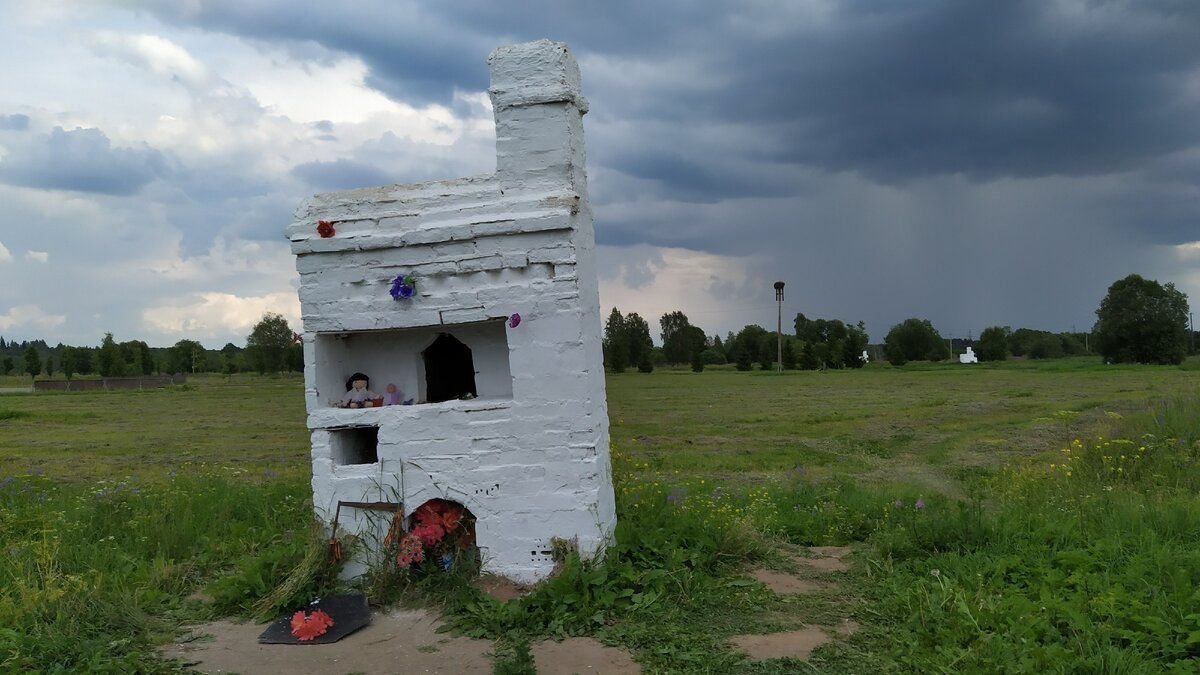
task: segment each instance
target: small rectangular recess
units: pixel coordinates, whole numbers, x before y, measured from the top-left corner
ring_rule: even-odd
[[[379,428],[375,426],[364,426],[335,429],[330,431],[330,444],[334,466],[366,465],[378,463],[378,436]]]

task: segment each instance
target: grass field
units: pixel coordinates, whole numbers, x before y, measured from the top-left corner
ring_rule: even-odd
[[[649,672],[1196,672],[1200,664],[1200,426],[1195,359],[1179,367],[1106,366],[1091,358],[968,367],[936,365],[788,374],[666,371],[609,376],[608,385],[620,523],[617,547],[601,565],[569,561],[563,574],[519,602],[496,603],[447,575],[400,581],[405,590],[441,602],[460,631],[498,640],[497,671],[529,672],[528,642],[542,635],[587,634],[630,649]],[[302,560],[309,544],[308,445],[299,377],[200,377],[184,388],[139,392],[0,395],[0,606],[0,670],[164,670],[151,649],[185,620],[249,612]],[[797,572],[793,554],[812,544],[851,544],[854,566],[820,593],[778,597],[744,575],[753,566]],[[819,649],[810,661],[749,661],[729,647],[729,636],[815,624],[833,626],[846,618],[863,626],[857,635]],[[294,602],[327,581],[318,577],[279,604]],[[215,597],[209,605],[184,600],[198,588]]]

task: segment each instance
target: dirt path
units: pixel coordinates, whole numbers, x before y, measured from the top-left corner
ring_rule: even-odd
[[[287,673],[291,675],[434,673],[473,675],[493,673],[492,642],[437,633],[442,623],[427,610],[400,610],[373,616],[371,624],[335,643],[324,645],[290,645],[260,644],[256,641],[267,625],[218,621],[193,627],[189,634],[162,649],[162,654],[202,673],[237,673],[248,675]],[[636,675],[641,669],[626,651],[606,646],[591,638],[571,638],[560,642],[543,641],[533,644],[531,650],[538,673],[545,675],[569,675],[574,673],[614,675]]]
[[[805,572],[801,575],[778,570],[758,569],[751,571],[751,576],[779,595],[802,595],[825,592],[837,585],[836,574],[848,571],[851,565],[844,559],[852,553],[848,547],[807,547],[802,555],[789,556],[796,567]],[[733,635],[731,641],[735,649],[755,660],[790,658],[808,660],[815,649],[836,639],[849,637],[860,627],[849,618],[843,618],[837,625],[809,625],[796,630],[762,634]]]
[[[441,623],[431,614],[423,610],[401,610],[372,616],[372,624],[335,643],[326,645],[286,645],[260,644],[256,641],[266,625],[220,621],[194,627],[191,634],[163,648],[163,656],[178,659],[195,670],[205,673],[239,673],[247,675],[287,673],[291,675],[354,673],[390,675],[397,673],[491,674],[493,642],[452,636],[436,632]]]
[[[193,627],[190,633],[162,649],[162,654],[202,673],[272,674],[285,672],[291,675],[424,673],[477,674],[493,673],[493,641],[456,637],[437,631],[443,624],[428,610],[399,610],[373,615],[371,625],[337,642],[329,645],[263,645],[256,641],[266,625],[218,621]],[[562,641],[538,641],[530,646],[537,673],[552,675],[583,673],[634,675],[641,672],[640,666],[622,649],[606,646],[591,638],[572,638]],[[804,595],[830,592],[850,566],[845,559],[852,552],[846,547],[810,547],[788,556],[795,571],[756,569],[749,574],[779,595]],[[824,625],[802,624],[797,629],[764,634],[735,635],[731,639],[732,646],[755,660],[787,658],[809,659],[814,649],[857,632],[858,625],[844,617],[836,622],[824,621]],[[523,589],[484,584],[491,593],[508,597],[520,595]]]

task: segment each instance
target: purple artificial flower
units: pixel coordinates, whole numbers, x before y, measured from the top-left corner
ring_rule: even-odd
[[[926,505],[923,499],[919,498],[918,499],[915,503],[915,508],[918,510],[924,509]]]
[[[411,276],[399,275],[391,282],[390,293],[394,299],[407,299],[412,297],[415,293],[415,281]]]
[[[522,319],[519,313],[514,313],[509,317],[508,324],[510,328],[515,328],[520,325]]]

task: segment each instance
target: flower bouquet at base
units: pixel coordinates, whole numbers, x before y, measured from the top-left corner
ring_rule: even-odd
[[[433,499],[424,503],[412,513],[410,530],[398,539],[395,560],[398,569],[403,570],[413,569],[424,561],[429,561],[445,571],[450,569],[459,553],[473,548],[475,543],[474,520],[462,505],[452,501],[440,499]]]

